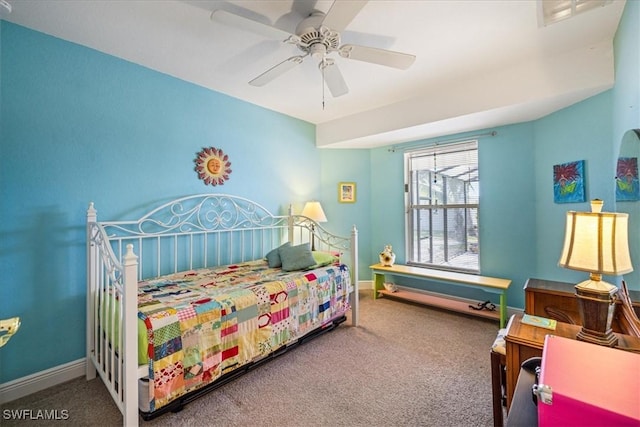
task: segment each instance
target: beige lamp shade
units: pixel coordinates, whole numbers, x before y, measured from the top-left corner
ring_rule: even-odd
[[[617,287],[602,280],[602,275],[620,275],[633,271],[628,246],[628,214],[620,213],[601,213],[602,200],[593,200],[592,205],[592,212],[567,211],[564,245],[559,262],[560,266],[570,269],[589,272],[589,279],[577,284],[575,288],[582,327],[575,338],[591,343],[613,347],[617,344],[618,338],[612,331],[611,326],[615,305],[615,295],[618,291]]]
[[[306,203],[301,214],[308,217],[317,222],[327,222],[327,218],[319,201],[311,201]]]
[[[564,245],[559,262],[560,267],[597,274],[612,275],[621,275],[633,271],[628,246],[628,214],[620,213],[577,212],[572,211],[567,212]]]

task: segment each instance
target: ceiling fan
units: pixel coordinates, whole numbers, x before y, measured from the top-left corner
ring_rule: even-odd
[[[300,64],[309,56],[317,60],[319,69],[327,86],[334,98],[348,93],[348,88],[335,60],[328,56],[335,52],[342,57],[400,69],[408,69],[416,59],[414,55],[371,47],[347,44],[341,46],[341,38],[340,34],[368,2],[367,0],[335,0],[327,14],[315,10],[298,24],[294,34],[266,24],[220,9],[213,11],[211,17],[213,21],[232,26],[273,39],[297,46],[302,54],[292,56],[264,72],[248,83],[254,86],[263,86]]]

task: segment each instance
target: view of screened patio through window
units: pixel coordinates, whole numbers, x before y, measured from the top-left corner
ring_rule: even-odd
[[[432,268],[466,272],[479,273],[479,224],[478,220],[479,202],[479,184],[477,140],[443,145],[435,145],[424,148],[407,151],[405,155],[407,219],[407,263]]]

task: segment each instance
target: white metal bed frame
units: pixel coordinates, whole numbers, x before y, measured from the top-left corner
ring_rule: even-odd
[[[275,216],[262,206],[245,198],[223,194],[201,194],[176,199],[153,210],[135,221],[98,221],[95,207],[91,202],[87,212],[87,276],[86,379],[94,379],[98,373],[123,415],[124,426],[136,426],[139,418],[138,393],[138,380],[148,375],[148,366],[139,367],[137,353],[137,289],[139,280],[191,269],[210,267],[262,258],[269,251],[285,241],[295,244],[308,241],[313,233],[317,250],[340,252],[342,261],[349,265],[353,289],[350,297],[352,326],[358,326],[358,271],[357,230],[354,225],[349,238],[334,235],[307,217],[292,214],[291,207],[287,216]]]

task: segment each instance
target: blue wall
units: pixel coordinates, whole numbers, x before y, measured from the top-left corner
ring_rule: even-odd
[[[533,163],[529,161],[533,156],[532,124],[527,123],[497,128],[497,136],[479,138],[479,169],[481,178],[480,237],[480,254],[481,273],[490,276],[504,277],[513,280],[513,285],[508,294],[508,305],[523,307],[522,285],[536,268],[535,238],[536,234]],[[402,263],[406,261],[406,249],[404,243],[405,214],[404,209],[404,155],[406,147],[434,143],[434,139],[400,145],[391,150],[387,147],[371,150],[372,180],[371,238],[370,259],[374,263],[385,244],[392,244],[397,255],[397,262]],[[444,284],[419,282],[404,278],[396,278],[397,283],[443,293],[481,300],[486,299],[487,293]],[[464,138],[475,134],[455,134],[451,139]]]
[[[587,279],[584,273],[569,270],[557,266],[561,251],[565,232],[566,211],[591,211],[589,200],[596,198],[604,200],[604,211],[615,211],[613,153],[614,145],[611,136],[611,90],[599,95],[548,116],[537,121],[534,126],[535,164],[537,236],[537,260],[536,275],[541,278],[577,283]],[[553,165],[577,160],[585,160],[585,175],[586,203],[553,204],[552,174]]]
[[[354,224],[359,230],[361,280],[371,279],[368,266],[377,261],[377,254],[385,244],[391,244],[404,261],[403,147],[393,152],[386,147],[368,150],[316,150],[313,125],[234,99],[92,50],[0,21],[0,273],[4,279],[0,289],[0,319],[18,315],[23,319],[22,329],[0,353],[0,384],[84,357],[85,299],[85,212],[89,201],[95,201],[100,219],[133,218],[146,208],[178,196],[203,192],[225,192],[256,200],[275,212],[283,213],[290,202],[299,208],[308,199],[320,199],[329,219],[327,229],[346,235]],[[552,165],[568,161],[586,159],[588,197],[600,197],[613,209],[613,165],[621,135],[629,128],[640,127],[639,36],[637,25],[640,2],[628,2],[616,40],[616,75],[616,88],[534,122],[499,127],[497,136],[480,138],[481,208],[481,273],[513,279],[508,298],[509,306],[523,307],[522,285],[529,276],[577,282],[583,276],[557,267],[566,209],[588,209],[586,204],[556,205],[552,193]],[[195,176],[193,159],[201,147],[219,146],[231,157],[233,173],[223,187],[207,187]],[[341,204],[336,200],[339,181],[357,182],[357,204]],[[449,287],[434,285],[434,290],[458,294]],[[461,296],[480,299],[485,296],[461,292]]]
[[[479,138],[479,164],[481,180],[480,237],[480,255],[481,274],[507,278],[513,281],[508,294],[509,306],[524,307],[523,285],[529,277],[571,281],[580,280],[580,274],[557,267],[564,231],[565,211],[570,210],[589,210],[588,204],[555,204],[553,200],[553,165],[576,160],[586,160],[588,198],[601,198],[613,210],[612,162],[614,145],[611,140],[611,93],[607,92],[533,122],[495,128],[497,136],[484,136]],[[439,141],[435,139],[408,143],[394,147],[384,147],[371,150],[371,207],[369,211],[371,223],[371,246],[368,251],[371,264],[376,261],[378,252],[387,244],[393,245],[399,263],[406,261],[404,239],[404,148]],[[444,284],[419,282],[397,277],[397,283],[475,299],[486,299],[486,294]],[[460,139],[486,131],[454,135],[444,139]],[[325,155],[326,160],[341,154],[337,150]],[[362,270],[361,277],[371,278],[370,270]]]
[[[555,204],[553,197],[553,165],[578,160],[586,160],[587,199],[602,198],[610,210],[614,210],[613,163],[614,142],[611,137],[611,90],[535,121],[465,134],[451,135],[445,139],[458,139],[495,130],[498,135],[479,137],[479,170],[481,178],[480,237],[480,274],[511,279],[512,283],[507,296],[508,305],[515,307],[524,307],[524,294],[522,289],[527,279],[532,277],[573,282],[584,280],[584,275],[557,267],[564,234],[566,210],[590,210],[589,203]],[[403,148],[416,146],[421,142],[413,142],[398,146],[393,151],[387,147],[371,150],[371,183],[372,193],[370,258],[374,263],[378,252],[387,244],[393,244],[399,264],[406,260],[404,242],[404,221],[403,156]],[[480,300],[487,299],[487,294],[445,284],[419,282],[404,278],[396,278],[397,283],[443,293]],[[426,145],[439,139],[420,141]]]
[[[96,51],[1,21],[1,82],[0,233],[0,318],[22,316],[22,329],[0,353],[0,383],[84,357],[85,293],[85,214],[89,201],[94,201],[100,219],[131,219],[148,207],[184,194],[219,192],[239,195],[258,201],[276,213],[284,213],[289,203],[299,203],[320,196],[320,174],[319,151],[314,144],[315,130],[312,125],[176,79]],[[196,152],[207,146],[221,147],[230,157],[233,171],[229,181],[220,187],[205,186],[194,171]]]
[[[370,274],[368,268],[371,264],[368,254],[371,244],[371,220],[369,215],[371,203],[371,190],[370,183],[371,167],[369,157],[369,150],[342,149],[338,150],[322,149],[320,153],[321,175],[321,201],[329,222],[333,222],[334,232],[341,235],[348,235],[355,224],[358,230],[359,252],[359,265],[360,279],[369,278]],[[356,203],[338,203],[338,186],[340,182],[356,182]]]
[[[640,22],[640,1],[626,1],[625,9],[615,39],[615,74],[616,84],[613,90],[613,141],[619,143],[627,131],[634,128],[640,128],[640,32],[638,23]],[[631,255],[636,267],[635,271],[625,276],[626,283],[633,289],[640,290],[640,202],[619,202],[616,206],[617,211],[629,213],[629,226],[631,237],[629,242]],[[617,144],[614,151],[614,160],[618,158],[619,147]]]

